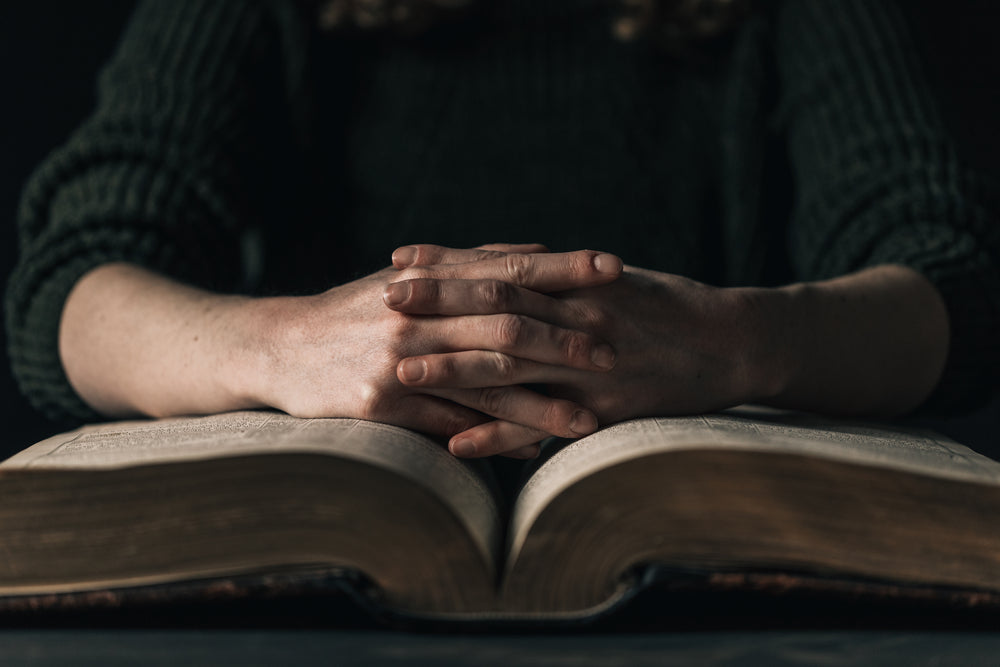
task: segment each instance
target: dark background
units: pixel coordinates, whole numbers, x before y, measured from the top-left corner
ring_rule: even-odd
[[[0,128],[0,280],[5,287],[17,255],[16,212],[21,189],[33,170],[49,152],[61,144],[89,113],[93,105],[96,74],[101,66],[112,54],[120,34],[134,4],[133,0],[90,0],[83,2],[41,0],[35,2],[0,2]],[[58,429],[44,420],[21,396],[10,374],[5,330],[0,332],[0,421],[4,434],[0,441],[0,460]]]
[[[0,3],[0,96],[4,100],[0,105],[0,275],[4,285],[16,256],[16,210],[20,189],[35,166],[87,115],[94,101],[94,80],[99,67],[111,54],[130,10],[133,0],[43,1]],[[905,3],[934,83],[939,89],[946,116],[973,163],[1000,177],[1000,42],[994,37],[1000,24],[1000,3],[993,0],[955,0],[947,3],[921,0]],[[19,395],[8,369],[5,332],[0,331],[0,414],[5,434],[0,441],[0,459],[53,432],[55,427],[45,422]],[[993,407],[951,428],[958,439],[976,440],[975,434],[995,434],[994,425],[1000,425],[1000,409],[995,402]]]

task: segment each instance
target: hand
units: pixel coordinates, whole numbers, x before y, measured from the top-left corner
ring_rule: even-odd
[[[404,360],[401,366],[420,365],[423,374],[399,378],[406,384],[449,399],[465,388],[482,384],[478,378],[488,374],[501,380],[503,385],[543,384],[549,394],[572,400],[593,410],[600,422],[606,424],[637,416],[711,411],[749,400],[757,390],[753,355],[758,318],[752,289],[719,289],[676,276],[629,267],[619,279],[607,285],[543,294],[507,283],[493,284],[486,299],[482,288],[449,278],[464,259],[471,264],[497,260],[463,250],[423,246],[407,254],[430,265],[410,268],[398,277],[409,280],[405,299],[389,305],[400,312],[457,316],[467,313],[507,313],[521,315],[573,330],[585,331],[611,343],[618,355],[613,369],[607,372],[542,364],[512,355],[471,351],[425,355]],[[530,430],[509,422],[491,422],[478,425],[454,436],[451,441],[468,440],[475,443],[476,452],[491,452],[531,435]],[[525,275],[547,275],[550,282],[557,282],[546,255],[523,255],[519,272]]]
[[[403,359],[415,356],[480,351],[484,354],[502,354],[547,366],[564,366],[601,372],[615,355],[606,344],[590,334],[569,330],[519,314],[471,312],[454,318],[401,313],[385,307],[409,287],[420,270],[400,271],[389,269],[312,297],[277,298],[258,301],[258,321],[271,329],[263,338],[269,342],[265,366],[254,392],[261,402],[298,416],[349,416],[388,422],[431,433],[450,436],[484,422],[483,413],[501,419],[515,418],[542,433],[505,451],[516,451],[550,434],[573,438],[594,431],[598,423],[591,412],[566,400],[542,395],[502,382],[500,375],[485,373],[476,384],[444,396],[431,395],[403,379],[414,379]],[[544,255],[546,270],[515,277],[534,287],[546,289],[605,282],[618,276],[599,271],[590,252]],[[470,266],[439,267],[439,274],[464,285],[493,284],[498,276],[510,278],[506,256],[490,256]],[[567,271],[566,266],[579,266],[577,273]]]

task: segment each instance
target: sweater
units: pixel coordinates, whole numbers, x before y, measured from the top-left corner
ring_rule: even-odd
[[[40,167],[25,188],[19,212],[20,258],[6,290],[6,323],[14,374],[30,401],[50,417],[66,420],[97,419],[68,384],[57,350],[59,315],[71,287],[86,271],[108,261],[131,262],[208,289],[255,294],[297,294],[324,289],[382,267],[395,246],[421,241],[463,247],[498,241],[547,243],[554,251],[591,247],[617,253],[628,263],[723,285],[767,285],[827,278],[886,262],[911,266],[934,283],[947,304],[952,334],[945,373],[923,410],[950,413],[985,402],[1000,368],[1000,257],[995,190],[963,164],[938,114],[898,8],[877,0],[789,0],[749,19],[732,36],[689,57],[671,56],[646,43],[622,43],[611,35],[612,6],[599,0],[489,0],[480,14],[412,38],[320,34],[300,5],[263,0],[190,0],[140,4],[100,81],[97,109]]]

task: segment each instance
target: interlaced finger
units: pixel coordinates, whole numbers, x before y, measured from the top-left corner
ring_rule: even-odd
[[[450,437],[477,424],[483,423],[486,419],[482,413],[448,400],[425,394],[413,394],[401,398],[396,404],[392,415],[385,418],[388,422],[425,433],[439,436]]]
[[[533,254],[511,253],[460,264],[444,264],[429,266],[412,266],[395,275],[392,282],[416,279],[442,279],[497,280],[539,292],[553,292],[605,284],[613,281],[620,276],[623,266],[622,261],[615,255],[588,250],[563,253]]]
[[[519,386],[504,387],[487,387],[476,389],[428,389],[428,394],[444,398],[502,420],[512,422],[543,433],[543,437],[550,435],[567,438],[578,438],[594,432],[598,425],[597,420],[592,412],[570,401],[549,397]],[[521,446],[537,442],[541,437],[534,440],[520,443]],[[490,450],[491,455],[499,452]]]
[[[540,444],[531,444],[512,451],[507,451],[500,455],[516,459],[532,459],[537,457],[540,452]]]
[[[401,360],[397,366],[397,377],[405,385],[413,387],[474,388],[486,386],[505,386],[536,383],[560,383],[568,381],[576,371],[524,359],[499,352],[483,350],[470,350],[457,352],[411,357]]]
[[[532,254],[537,253],[549,253],[548,248],[540,244],[518,244],[497,243],[483,245],[476,248],[466,249],[459,249],[430,244],[417,244],[405,246],[396,249],[392,255],[393,266],[399,269],[411,266],[467,263],[489,258],[495,258],[510,253]]]
[[[525,315],[541,321],[568,326],[574,320],[575,311],[558,299],[502,281],[489,279],[479,280],[446,279],[440,280],[423,278],[390,283],[384,288],[383,301],[392,309],[410,314],[433,315],[478,315],[510,313]]]
[[[529,447],[537,454],[537,444],[549,436],[545,432],[513,422],[496,420],[473,427],[452,437],[449,442],[449,449],[454,455],[465,458],[484,457],[498,454],[511,455],[522,452]]]
[[[609,344],[590,334],[545,323],[523,315],[500,314],[440,318],[426,324],[440,328],[436,338],[445,349],[433,352],[480,350],[495,351],[532,361],[587,370],[609,370],[614,367],[616,359],[615,351]]]

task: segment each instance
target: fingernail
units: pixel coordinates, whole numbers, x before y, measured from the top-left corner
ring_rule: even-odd
[[[525,460],[538,458],[540,452],[540,448],[537,444],[518,451],[514,456],[516,458]]]
[[[417,253],[417,249],[411,246],[405,246],[395,250],[392,255],[392,262],[394,266],[401,267],[409,266],[415,261]]]
[[[591,413],[582,410],[578,410],[572,415],[569,426],[570,430],[579,435],[587,435],[594,432],[598,426],[596,419]]]
[[[411,284],[407,281],[392,283],[386,286],[383,295],[384,302],[389,306],[397,306],[405,302],[409,298],[411,291]]]
[[[405,382],[419,382],[425,375],[427,370],[426,361],[418,359],[408,359],[400,363],[400,374]]]
[[[598,272],[609,274],[617,274],[621,272],[623,266],[621,259],[614,255],[606,253],[596,255],[593,259],[593,265]]]
[[[601,343],[592,350],[591,356],[591,360],[594,365],[605,370],[609,370],[614,367],[616,360],[616,356],[614,350],[610,345]]]
[[[461,439],[452,443],[451,448],[452,453],[456,456],[463,457],[470,457],[475,455],[476,451],[476,446],[473,441],[466,439]]]

